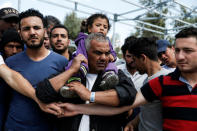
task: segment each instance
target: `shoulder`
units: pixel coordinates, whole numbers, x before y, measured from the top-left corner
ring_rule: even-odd
[[[7,65],[9,62],[10,64],[13,63],[20,61],[22,59],[24,59],[25,55],[25,51],[18,53],[12,56],[11,56],[5,60]]]
[[[52,51],[51,52],[49,56],[50,61],[61,64],[62,65],[66,66],[68,64],[68,60],[63,56]]]
[[[67,60],[65,57],[53,51],[51,51],[50,56],[51,58],[61,60]]]

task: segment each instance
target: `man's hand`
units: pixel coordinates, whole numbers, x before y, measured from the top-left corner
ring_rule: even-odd
[[[115,60],[113,55],[111,54],[110,53],[109,58],[110,62],[113,62]]]
[[[84,55],[80,54],[79,54],[73,59],[72,64],[70,68],[71,69],[75,71],[77,73],[80,67],[80,65],[83,61],[85,64],[88,64],[88,62]]]
[[[75,104],[67,103],[61,103],[57,105],[63,109],[63,113],[59,115],[58,116],[57,114],[58,118],[63,117],[69,117],[74,116],[80,114],[76,111],[77,109],[77,108]]]
[[[58,105],[58,103],[55,103],[45,104],[39,101],[37,101],[37,103],[42,111],[52,114],[57,116],[63,114],[64,113],[63,109],[61,109]]]
[[[124,131],[134,131],[134,127],[132,121],[131,121],[125,126]]]
[[[124,131],[133,131],[138,130],[139,120],[139,116],[138,114],[135,118],[128,123],[127,124],[124,129]]]
[[[66,85],[71,88],[68,89],[74,91],[80,96],[81,99],[85,101],[89,101],[90,100],[90,96],[91,92],[82,84],[79,82],[72,82]]]

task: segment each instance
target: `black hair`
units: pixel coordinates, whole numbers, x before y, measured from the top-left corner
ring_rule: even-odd
[[[86,26],[87,24],[87,20],[85,19],[83,20],[82,20],[80,28],[80,32],[87,33],[88,31]]]
[[[16,30],[12,28],[7,30],[3,33],[1,42],[0,47],[0,51],[5,58],[4,54],[5,56],[4,52],[5,53],[4,47],[10,42],[18,42],[21,46],[22,50],[24,50],[24,45],[23,41],[22,41],[20,36],[18,32],[16,31],[18,30]]]
[[[110,29],[111,25],[110,25],[108,17],[104,14],[97,13],[92,15],[87,19],[86,23],[86,27],[88,30],[88,27],[92,27],[92,25],[95,19],[99,18],[106,19],[108,24],[108,32]]]
[[[156,39],[152,37],[150,38],[144,37],[140,37],[142,38],[137,38],[137,39],[129,48],[129,52],[135,56],[139,58],[140,56],[141,58],[141,54],[144,54],[145,55],[150,59],[154,61],[158,61],[157,50],[157,48]]]
[[[51,38],[52,31],[56,28],[62,28],[66,30],[68,35],[68,39],[69,37],[69,31],[66,26],[65,26],[61,24],[57,25],[56,25],[51,29],[50,34],[49,38],[50,36]]]
[[[32,16],[36,16],[40,18],[42,21],[44,27],[44,19],[43,14],[39,12],[39,11],[32,8],[30,9],[29,9],[25,11],[20,13],[19,16],[19,28],[20,30],[21,26],[20,24],[22,23],[20,23],[22,19]]]
[[[182,30],[177,34],[175,36],[176,39],[181,38],[195,37],[197,40],[197,28],[191,27],[187,27],[189,28],[185,28]]]
[[[124,57],[126,54],[126,52],[129,48],[137,39],[135,36],[130,36],[126,38],[124,42],[124,44],[121,48],[123,55]]]
[[[61,24],[60,20],[57,18],[51,15],[48,15],[44,17],[44,26],[45,28],[49,28],[50,25],[54,25],[52,26],[57,25]]]

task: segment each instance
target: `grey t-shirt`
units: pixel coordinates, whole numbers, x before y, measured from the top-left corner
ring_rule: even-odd
[[[148,103],[140,107],[141,111],[139,115],[140,120],[139,127],[139,131],[162,131],[162,122],[163,124],[162,117],[162,109],[161,102],[159,100],[155,100],[157,101],[154,101],[150,103]],[[166,69],[162,68],[161,69],[161,70],[155,74],[147,78],[148,79],[144,82],[146,83],[150,80],[151,80],[161,75],[166,75],[170,73],[170,71]]]

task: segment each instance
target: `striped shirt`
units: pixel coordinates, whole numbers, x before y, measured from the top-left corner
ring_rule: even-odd
[[[163,116],[163,130],[172,131],[196,131],[197,129],[197,85],[190,91],[188,87],[187,83],[184,82],[179,80],[180,76],[180,72],[177,68],[174,72],[166,76],[161,76],[154,79],[148,82],[146,85],[142,87],[141,91],[146,100],[151,101],[158,99],[161,100],[162,104]]]

